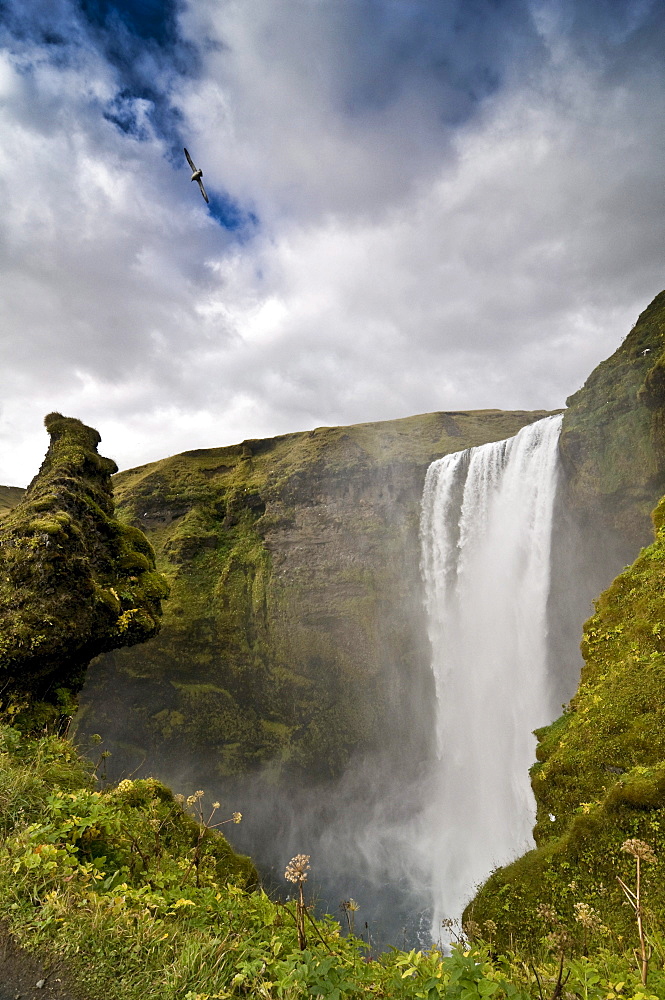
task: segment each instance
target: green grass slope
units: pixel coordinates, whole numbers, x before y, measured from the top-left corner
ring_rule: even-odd
[[[111,485],[115,464],[97,453],[98,433],[77,420],[52,414],[45,420],[51,443],[41,469],[18,504],[0,520],[0,699],[15,713],[17,723],[27,727],[43,726],[73,711],[73,697],[80,688],[88,662],[102,650],[143,641],[158,631],[162,599],[167,593],[166,581],[156,572],[153,551],[142,532],[115,519]]]
[[[223,448],[189,452],[116,475],[114,485],[122,517],[146,530],[171,589],[160,636],[138,649],[114,652],[93,665],[83,697],[82,728],[114,738],[113,753],[131,769],[145,757],[159,753],[181,761],[205,758],[220,776],[240,774],[266,763],[324,778],[337,776],[353,756],[385,746],[388,733],[402,763],[422,755],[431,731],[422,717],[422,705],[431,707],[429,657],[420,593],[418,529],[421,490],[427,465],[442,454],[511,435],[544,413],[488,411],[436,413],[389,422],[317,430]]]
[[[658,860],[642,867],[649,922],[655,927],[665,924],[665,498],[654,512],[655,540],[598,600],[595,614],[585,625],[582,647],[585,662],[578,691],[563,715],[550,726],[538,731],[537,761],[532,770],[532,783],[539,807],[535,835],[538,848],[491,876],[466,913],[479,921],[494,919],[500,927],[500,939],[528,946],[544,933],[538,914],[538,903],[548,904],[573,928],[577,903],[592,906],[604,928],[625,941],[634,933],[634,920],[616,877],[634,881],[635,859],[621,850],[624,841],[636,837],[652,846]],[[578,945],[584,938],[579,927]],[[597,936],[596,947],[604,942]]]
[[[94,766],[82,759],[69,741],[53,737],[30,739],[6,725],[0,725],[0,920],[22,946],[38,954],[42,963],[86,1000],[242,1000],[245,996],[272,1000],[305,1000],[309,997],[390,1000],[526,1000],[555,995],[559,959],[543,955],[528,969],[524,962],[483,948],[457,948],[446,958],[437,950],[390,951],[378,956],[353,935],[343,936],[335,919],[312,917],[307,865],[304,872],[302,909],[295,900],[273,901],[256,884],[256,874],[249,859],[234,854],[215,825],[232,819],[225,804],[210,803],[200,790],[183,801],[156,779],[126,780],[110,787],[95,779]],[[607,954],[597,964],[568,962],[563,970],[569,996],[598,1000],[658,1000],[665,982],[653,959],[647,990],[641,989],[631,956]]]
[[[4,517],[11,510],[20,502],[25,492],[24,488],[16,487],[0,486],[0,518]]]

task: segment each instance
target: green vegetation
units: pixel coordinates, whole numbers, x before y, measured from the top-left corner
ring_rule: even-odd
[[[256,874],[249,860],[235,855],[214,825],[216,805],[204,806],[205,796],[199,791],[183,801],[154,779],[121,782],[115,787],[97,788],[92,766],[80,757],[70,742],[56,737],[28,738],[6,725],[0,727],[0,917],[22,945],[39,952],[43,960],[64,963],[69,979],[91,1000],[227,1000],[253,996],[276,1000],[390,998],[409,1000],[527,1000],[553,997],[559,975],[559,939],[543,939],[538,956],[529,961],[497,955],[490,925],[486,945],[456,947],[448,958],[436,951],[392,951],[379,957],[371,954],[359,938],[341,936],[339,924],[331,918],[314,919],[304,893],[309,858],[293,858],[287,869],[299,887],[299,902],[273,902],[256,884]],[[593,1000],[656,1000],[665,986],[658,959],[652,958],[646,989],[641,989],[639,972],[631,958],[605,952],[594,961],[566,958],[561,971],[568,995]]]
[[[153,551],[142,532],[115,519],[110,478],[117,466],[97,453],[99,434],[79,421],[52,414],[45,421],[52,441],[41,469],[18,504],[3,517],[0,526],[0,698],[22,728],[41,728],[71,714],[88,662],[101,651],[142,641],[158,631],[162,599],[168,591],[164,578],[156,572]],[[15,493],[5,491],[5,499],[16,500]]]
[[[220,778],[238,775],[270,762],[274,769],[324,779],[339,775],[354,755],[374,752],[385,745],[387,724],[399,750],[397,766],[423,758],[431,730],[419,717],[431,679],[425,623],[419,598],[418,525],[422,484],[429,461],[448,452],[509,436],[544,413],[486,411],[463,413],[436,413],[389,422],[317,430],[229,447],[188,452],[117,475],[113,480],[121,517],[146,531],[171,589],[160,635],[145,645],[109,654],[92,666],[82,703],[81,731],[102,733],[113,749],[114,761],[132,770],[144,757],[210,761]]]
[[[655,539],[601,596],[583,634],[584,669],[578,691],[560,719],[541,730],[532,780],[538,803],[535,850],[492,875],[465,912],[465,937],[451,954],[393,951],[379,957],[330,917],[316,920],[306,891],[310,856],[298,855],[286,867],[298,898],[274,902],[261,890],[253,864],[235,853],[216,828],[235,817],[198,791],[183,801],[153,777],[104,788],[67,740],[28,733],[69,713],[90,656],[104,649],[87,689],[79,732],[115,732],[127,751],[205,759],[216,777],[236,776],[271,761],[277,781],[299,772],[325,778],[338,776],[353,755],[369,755],[391,735],[397,767],[426,756],[429,725],[413,726],[417,708],[427,703],[429,669],[424,624],[409,599],[418,589],[417,525],[422,477],[432,457],[510,435],[543,413],[436,413],[403,421],[334,428],[179,455],[114,477],[122,521],[116,520],[109,487],[113,464],[97,455],[97,432],[55,414],[47,419],[52,441],[44,466],[22,500],[14,491],[0,493],[0,658],[6,726],[0,727],[0,916],[23,944],[65,964],[91,1000],[278,998],[351,997],[496,1000],[657,1000],[665,990],[665,497],[654,512]],[[665,489],[665,292],[648,307],[616,354],[601,365],[570,401],[562,436],[566,507],[585,538],[584,559],[611,532],[630,545],[644,539],[645,512]],[[166,577],[171,590],[161,634],[156,635]],[[350,933],[357,903],[343,904]]]
[[[539,807],[535,833],[537,848],[491,877],[468,909],[468,916],[478,921],[493,919],[499,926],[498,939],[529,947],[542,935],[542,923],[537,916],[539,903],[551,907],[564,922],[573,923],[576,905],[591,906],[599,921],[620,942],[634,936],[634,919],[617,879],[629,880],[632,862],[622,851],[622,844],[634,837],[651,845],[656,860],[645,868],[645,916],[647,928],[665,923],[665,498],[654,511],[655,539],[597,601],[595,614],[585,625],[582,647],[585,663],[578,691],[563,715],[550,726],[538,731],[537,761],[532,770],[532,783]],[[603,946],[603,938],[597,935],[588,948]]]

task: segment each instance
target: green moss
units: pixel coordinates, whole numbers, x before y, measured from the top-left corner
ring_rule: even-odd
[[[15,720],[27,728],[55,721],[61,714],[73,712],[73,697],[82,685],[87,664],[99,651],[146,640],[158,630],[166,583],[156,571],[153,551],[141,532],[115,519],[110,477],[116,464],[97,455],[98,433],[79,421],[53,414],[45,420],[52,440],[41,469],[18,504],[3,519],[0,530],[0,683],[4,707],[18,712]]]

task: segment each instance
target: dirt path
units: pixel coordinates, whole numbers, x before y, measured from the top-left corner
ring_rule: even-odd
[[[54,966],[45,966],[40,963],[37,957],[26,952],[19,948],[4,930],[0,929],[0,1000],[86,1000],[79,992],[73,991],[71,985],[67,986],[65,972]]]

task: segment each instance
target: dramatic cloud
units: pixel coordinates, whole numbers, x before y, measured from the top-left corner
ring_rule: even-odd
[[[44,453],[43,415],[55,408],[90,422],[103,434],[103,450],[125,467],[181,450],[328,424],[383,419],[442,408],[557,407],[616,346],[662,283],[663,137],[665,10],[656,2],[615,3],[376,0],[224,0],[171,3],[49,1],[39,5],[6,4],[0,35],[0,124],[7,141],[0,150],[0,274],[0,483],[26,483]],[[205,206],[181,153],[185,144],[202,167],[211,205]]]

